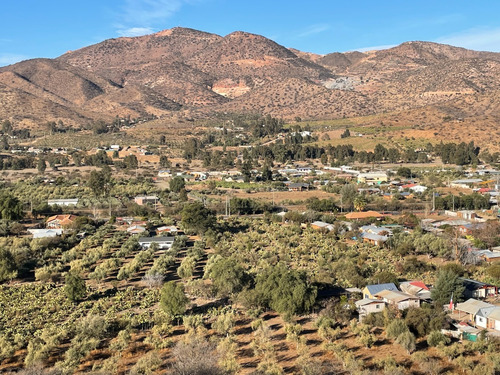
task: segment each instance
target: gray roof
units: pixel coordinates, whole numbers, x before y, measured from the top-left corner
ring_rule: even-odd
[[[494,305],[491,305],[491,304],[471,298],[470,299],[462,303],[458,303],[456,306],[456,310],[462,311],[471,314],[476,315],[481,308],[490,307]]]
[[[362,233],[361,236],[362,238],[380,242],[384,242],[388,240],[388,237],[386,236],[370,233]]]
[[[355,305],[358,307],[368,305],[374,303],[380,303],[384,304],[385,302],[382,300],[372,299],[368,298],[364,298],[364,299],[356,301],[355,300]]]
[[[380,292],[384,290],[397,291],[398,291],[398,289],[394,283],[387,283],[383,284],[367,285],[366,287],[370,293],[372,295],[373,295]]]

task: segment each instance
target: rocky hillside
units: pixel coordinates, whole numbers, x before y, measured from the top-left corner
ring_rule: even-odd
[[[500,54],[474,51],[429,42],[407,42],[393,48],[378,51],[334,53],[323,56],[286,48],[262,36],[243,32],[235,32],[223,37],[218,35],[185,28],[176,28],[145,36],[113,39],[64,54],[56,59],[37,59],[23,62],[0,69],[0,118],[9,118],[27,125],[34,125],[49,120],[61,119],[66,123],[77,125],[97,119],[108,119],[113,117],[154,115],[159,117],[206,116],[222,111],[267,113],[286,118],[332,118],[356,116],[382,112],[407,110],[432,105],[444,106],[462,101],[469,96],[491,98],[490,93],[500,89]]]

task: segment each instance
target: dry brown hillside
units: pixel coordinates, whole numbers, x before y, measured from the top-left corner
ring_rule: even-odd
[[[386,50],[363,52],[332,53],[324,56],[286,48],[265,37],[240,31],[224,36],[183,28],[174,28],[146,36],[111,39],[63,55],[56,59],[35,59],[0,69],[0,118],[9,118],[28,125],[61,118],[65,123],[77,125],[96,119],[108,119],[118,115],[135,117],[153,115],[162,118],[179,118],[195,116],[209,117],[221,111],[262,113],[292,119],[297,116],[306,119],[328,119],[397,112],[404,118],[405,112],[433,106],[441,113],[467,111],[470,101],[480,96],[481,108],[493,106],[500,82],[500,53],[474,51],[430,42],[408,42]],[[442,127],[441,121],[428,126]],[[483,115],[476,111],[477,122]]]

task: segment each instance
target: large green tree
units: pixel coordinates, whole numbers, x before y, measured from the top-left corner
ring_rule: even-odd
[[[180,176],[175,176],[177,177],[172,178],[169,183],[169,187],[172,192],[178,193],[183,189],[185,188],[185,182],[184,178]]]
[[[183,285],[174,281],[169,281],[163,285],[161,290],[160,303],[161,308],[168,314],[173,317],[178,317],[182,315],[186,310],[186,306],[189,301],[185,294]]]
[[[214,227],[216,221],[215,212],[205,207],[202,203],[198,202],[192,202],[194,203],[189,203],[184,206],[182,212],[181,210],[182,223],[185,228],[193,231],[200,234]]]
[[[315,303],[317,294],[317,289],[308,282],[305,272],[289,269],[283,264],[273,267],[269,267],[257,276],[257,280],[255,290],[257,297],[261,304],[266,305],[278,312],[291,315],[309,311]]]
[[[463,283],[460,279],[457,273],[450,269],[442,269],[439,273],[433,289],[431,291],[431,297],[435,303],[439,306],[444,305],[449,302],[453,294],[453,301],[456,302],[461,301],[463,296],[464,289]]]
[[[23,218],[23,210],[22,205],[18,198],[9,193],[4,192],[0,194],[0,218],[6,220],[17,220]]]

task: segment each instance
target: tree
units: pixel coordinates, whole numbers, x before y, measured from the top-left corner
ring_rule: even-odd
[[[416,340],[414,334],[409,331],[407,331],[400,334],[397,339],[396,342],[398,344],[410,354],[416,349]]]
[[[241,291],[247,283],[248,285],[249,277],[242,265],[238,263],[236,259],[232,258],[223,258],[217,255],[216,259],[207,270],[207,275],[212,281],[217,294],[221,296],[227,296]]]
[[[4,120],[2,123],[2,133],[5,135],[12,135],[13,129],[12,123],[8,120]]]
[[[186,310],[186,306],[189,301],[185,294],[183,285],[174,281],[169,281],[163,285],[161,290],[160,303],[161,308],[168,314],[173,317],[178,317],[182,315]]]
[[[138,164],[139,165],[137,157],[134,155],[129,155],[125,156],[123,161],[127,169],[134,169],[138,168]]]
[[[85,281],[82,277],[77,274],[73,272],[68,272],[65,279],[65,286],[64,290],[66,295],[72,302],[76,302],[82,300],[86,295],[86,285]]]
[[[214,228],[216,221],[216,217],[214,211],[207,208],[200,202],[194,202],[185,204],[181,213],[182,222],[184,226],[188,229],[200,234],[205,232],[209,229]]]
[[[171,167],[171,163],[167,157],[168,156],[162,155],[161,154],[159,162],[160,166],[160,167],[165,168],[169,168]]]
[[[44,159],[43,158],[39,158],[37,165],[38,172],[43,175],[46,169],[46,163]]]
[[[107,195],[111,186],[110,187],[111,177],[111,173],[103,168],[102,170],[98,171],[92,171],[89,178],[88,185],[91,189],[96,197]]]
[[[0,218],[6,220],[19,220],[24,216],[23,212],[23,208],[21,203],[18,198],[14,197],[12,194],[3,192],[5,193],[0,193]]]
[[[309,311],[315,302],[317,294],[317,289],[309,283],[304,272],[286,268],[287,267],[281,264],[274,267],[269,267],[258,275],[255,290],[259,302],[263,305],[271,308],[280,313],[293,315],[299,313]]]
[[[400,167],[397,171],[397,175],[398,175],[405,178],[411,178],[412,174],[412,171],[407,167]]]
[[[16,265],[14,258],[11,252],[7,248],[0,247],[0,282],[13,279],[17,276],[17,272]]]
[[[453,301],[456,302],[462,300],[463,293],[465,289],[462,282],[457,274],[452,270],[443,269],[439,272],[438,277],[433,289],[431,291],[431,298],[438,306],[442,306],[448,304],[453,294]]]
[[[170,180],[169,185],[170,190],[175,193],[179,193],[181,190],[185,188],[185,182],[184,178],[180,176],[176,176]]]
[[[363,211],[365,208],[367,204],[367,202],[365,198],[363,196],[359,195],[354,199],[353,204],[356,211]]]

